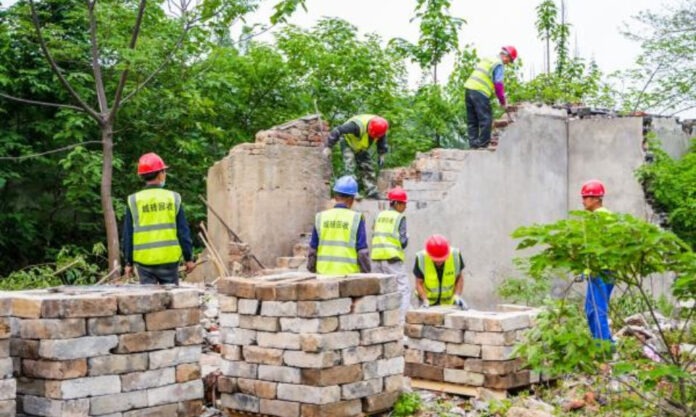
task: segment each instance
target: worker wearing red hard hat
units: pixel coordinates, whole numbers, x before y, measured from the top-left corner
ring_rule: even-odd
[[[400,306],[401,320],[403,321],[410,305],[411,289],[409,283],[409,278],[404,267],[405,256],[404,251],[408,243],[406,220],[404,213],[407,203],[407,193],[400,187],[395,187],[388,192],[387,196],[390,205],[389,209],[380,212],[376,218],[373,230],[371,246],[371,259],[374,272],[395,275],[397,279],[397,287],[402,297]]]
[[[507,108],[507,104],[504,86],[504,66],[513,63],[517,58],[517,49],[512,46],[503,46],[498,58],[485,58],[479,61],[464,85],[465,89],[465,98],[467,117],[469,144],[472,149],[486,148],[490,144],[492,125],[492,112],[490,99],[495,93],[501,106]]]
[[[123,230],[123,250],[125,258],[125,275],[129,277],[135,268],[141,284],[178,284],[178,270],[180,259],[184,258],[187,274],[194,269],[192,242],[180,195],[176,192],[165,189],[167,167],[161,157],[154,153],[146,153],[140,157],[138,165],[138,175],[147,183],[144,189],[128,197]]]
[[[436,305],[455,305],[464,310],[469,308],[461,296],[463,289],[463,276],[464,262],[459,249],[452,247],[444,236],[436,234],[428,238],[425,245],[425,250],[418,251],[413,272],[416,278],[416,289],[421,302],[420,307],[424,308]]]
[[[330,157],[332,148],[342,137],[341,148],[344,164],[344,175],[355,175],[368,198],[378,198],[377,181],[372,159],[368,150],[373,142],[377,143],[378,165],[383,167],[384,157],[388,150],[387,143],[387,134],[389,127],[387,120],[379,116],[370,114],[361,114],[353,117],[343,124],[333,129],[329,134],[325,148],[323,152],[326,157]]]
[[[583,276],[587,281],[587,290],[585,304],[585,312],[589,327],[593,338],[603,340],[612,341],[611,333],[608,321],[608,315],[609,303],[614,284],[610,276],[610,271],[605,271],[601,274],[594,276],[590,275],[589,271],[585,271]],[[584,183],[581,188],[582,203],[585,210],[595,213],[611,213],[603,205],[603,198],[605,194],[605,186],[601,181],[594,179]]]

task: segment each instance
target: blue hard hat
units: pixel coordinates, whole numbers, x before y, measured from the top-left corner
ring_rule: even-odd
[[[351,176],[343,176],[336,181],[333,188],[334,192],[346,195],[353,196],[357,195],[358,191],[358,185],[355,179]]]

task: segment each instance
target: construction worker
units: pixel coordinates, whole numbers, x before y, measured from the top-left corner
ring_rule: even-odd
[[[609,270],[595,276],[590,275],[589,270],[582,274],[587,281],[587,291],[585,303],[585,311],[591,333],[593,338],[603,340],[612,341],[611,333],[608,321],[608,315],[609,303],[614,284],[610,277]],[[603,198],[605,194],[605,188],[603,183],[598,180],[589,180],[583,184],[581,189],[582,203],[586,210],[595,213],[611,213],[603,205]]]
[[[378,163],[381,168],[384,162],[384,156],[388,151],[386,134],[389,128],[388,122],[382,117],[370,114],[362,114],[353,117],[343,124],[333,129],[329,135],[323,152],[326,157],[330,157],[332,147],[343,137],[341,148],[344,164],[344,175],[356,175],[362,186],[368,198],[378,198],[378,192],[376,184],[376,176],[371,157],[368,151],[373,142],[377,142]]]
[[[192,252],[192,242],[180,195],[176,192],[165,189],[167,167],[162,159],[156,153],[147,153],[140,157],[138,165],[138,175],[147,183],[144,189],[128,197],[123,230],[123,250],[125,258],[125,276],[131,277],[134,265],[141,284],[179,284],[178,269],[180,260],[183,256],[187,274],[195,268]]]
[[[309,271],[324,275],[343,275],[371,271],[368,246],[363,215],[351,209],[358,191],[357,181],[352,176],[345,176],[338,179],[333,187],[335,203],[334,207],[317,214],[309,248],[307,268]]]
[[[421,301],[420,308],[438,305],[455,305],[464,311],[469,308],[461,296],[463,289],[463,270],[465,265],[460,252],[458,248],[451,248],[447,239],[443,236],[436,234],[427,239],[425,249],[418,252],[413,272],[416,278],[416,285],[417,293]]]
[[[402,322],[404,320],[406,313],[410,306],[411,291],[408,278],[404,266],[404,251],[408,243],[406,220],[404,213],[407,203],[407,193],[400,187],[395,187],[389,191],[387,197],[389,201],[390,208],[379,213],[374,223],[371,246],[371,259],[374,266],[374,271],[377,272],[396,276],[398,289],[402,297],[400,309]]]
[[[504,66],[513,63],[517,57],[516,47],[511,46],[503,46],[498,58],[485,58],[479,61],[464,85],[465,89],[465,98],[467,117],[469,144],[472,149],[486,148],[490,144],[492,125],[492,112],[490,99],[495,93],[501,106],[507,109],[504,85]]]

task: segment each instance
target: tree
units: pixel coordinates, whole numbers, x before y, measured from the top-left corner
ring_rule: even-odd
[[[557,24],[557,17],[558,11],[554,0],[544,0],[536,7],[537,15],[537,20],[535,23],[537,30],[537,36],[545,42],[546,46],[545,62],[546,64],[546,73],[549,75],[551,66],[551,40],[553,39]]]
[[[119,272],[119,240],[112,194],[112,182],[114,162],[114,130],[119,112],[124,105],[143,89],[183,52],[198,48],[206,32],[222,33],[237,19],[256,8],[256,3],[245,0],[206,0],[195,3],[186,0],[167,2],[168,12],[173,18],[166,17],[162,1],[149,6],[145,0],[133,1],[86,1],[82,8],[74,2],[59,0],[38,2],[28,0],[13,6],[14,23],[10,26],[16,36],[29,38],[38,45],[55,78],[55,83],[68,93],[69,103],[41,101],[0,92],[0,96],[8,100],[83,113],[95,124],[99,132],[102,149],[101,189],[100,193],[107,243],[110,274]],[[273,18],[278,21],[304,3],[304,0],[284,0],[277,5]],[[153,65],[153,56],[161,59]],[[55,24],[56,16],[63,19]],[[27,26],[31,26],[33,33],[27,31]],[[173,42],[165,44],[162,39]]]

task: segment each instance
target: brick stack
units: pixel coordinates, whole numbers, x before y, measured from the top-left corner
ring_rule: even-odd
[[[282,144],[292,146],[297,146],[316,147],[323,146],[325,139],[329,132],[328,123],[322,121],[318,115],[309,115],[272,128],[268,130],[260,131],[256,134],[255,140],[257,144]]]
[[[14,323],[10,349],[20,376],[17,386],[18,398],[25,416],[98,416],[121,417],[162,416],[199,416],[202,407],[203,387],[200,372],[202,330],[199,321],[199,295],[196,289],[164,289],[160,287],[88,288],[60,288],[61,292],[41,291],[28,291],[12,295],[12,310]]]
[[[399,296],[394,275],[362,274],[340,278],[318,278],[314,275],[296,273],[251,279],[227,278],[219,283],[221,322],[223,337],[223,376],[219,381],[222,407],[233,416],[247,412],[280,417],[339,417],[360,416],[391,408],[403,387],[403,327],[399,322]]]
[[[522,361],[513,355],[514,346],[521,338],[523,332],[530,327],[538,310],[525,308],[512,311],[489,312],[469,310],[463,311],[442,307],[408,311],[406,318],[405,333],[408,337],[405,356],[406,360],[405,374],[416,380],[434,381],[500,390],[504,390],[525,386],[538,381],[529,371],[522,369]]]
[[[10,317],[11,311],[11,298],[5,293],[0,298],[0,416],[7,417],[11,417],[15,416],[16,402],[16,381],[13,377],[13,362],[10,356],[11,318]]]

